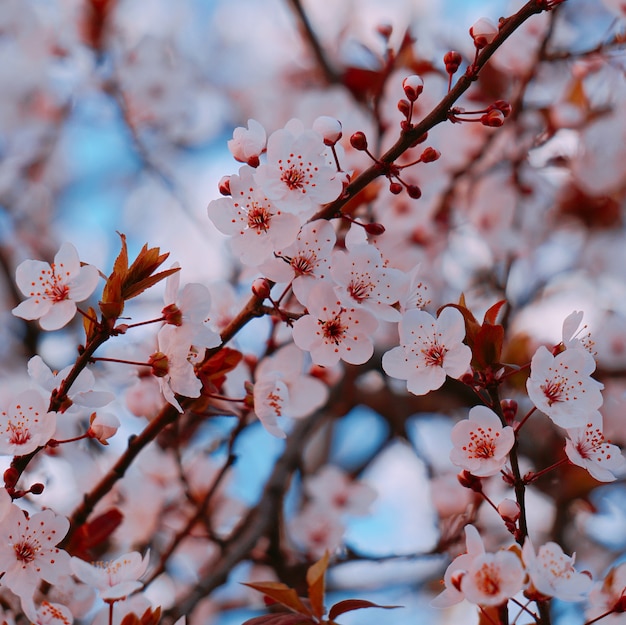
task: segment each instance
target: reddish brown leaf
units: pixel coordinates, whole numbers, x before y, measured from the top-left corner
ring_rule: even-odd
[[[347,600],[341,601],[332,606],[328,615],[330,620],[334,620],[337,617],[347,612],[359,609],[368,608],[395,609],[404,606],[390,605],[379,605],[369,601],[365,600],[351,599],[353,600]]]
[[[275,601],[300,614],[310,615],[311,611],[306,607],[294,589],[291,588],[285,584],[278,582],[261,582],[257,583],[245,583],[243,584],[256,590],[266,595]]]
[[[313,625],[317,622],[310,617],[307,617],[300,614],[288,613],[279,613],[260,616],[245,621],[242,625]]]
[[[505,300],[501,300],[489,308],[486,312],[484,317],[483,324],[495,324],[498,315],[501,309],[507,301]]]
[[[328,551],[326,551],[323,557],[310,567],[307,572],[306,577],[308,588],[308,593],[313,613],[316,617],[321,618],[325,611],[324,605],[325,585],[325,574],[328,567],[329,559]]]

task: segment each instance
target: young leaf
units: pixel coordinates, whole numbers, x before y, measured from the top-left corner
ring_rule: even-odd
[[[315,625],[316,621],[311,618],[300,614],[288,613],[274,613],[271,614],[255,617],[244,622],[242,625]]]
[[[379,605],[369,601],[365,600],[351,599],[353,600],[347,600],[341,601],[331,607],[328,617],[331,621],[342,614],[354,610],[366,608],[396,609],[403,606],[391,605]]]
[[[279,603],[300,614],[310,615],[311,611],[307,608],[297,594],[295,590],[280,582],[261,582],[257,583],[246,583],[242,584],[257,590]]]
[[[325,574],[328,567],[329,559],[328,551],[325,551],[324,555],[315,563],[309,568],[306,575],[306,579],[308,587],[308,593],[313,613],[317,618],[321,618],[325,611],[324,605],[325,583]]]

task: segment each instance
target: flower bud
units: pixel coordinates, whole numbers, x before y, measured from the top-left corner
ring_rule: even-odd
[[[397,107],[404,117],[408,117],[409,114],[411,110],[411,104],[408,100],[404,99],[400,99],[398,102]]]
[[[218,189],[221,194],[225,196],[231,196],[230,183],[230,176],[223,176],[220,180],[218,184]]]
[[[519,519],[521,512],[520,506],[516,501],[509,499],[504,499],[497,507],[498,512],[504,521],[514,523]]]
[[[421,189],[416,185],[408,185],[407,188],[407,192],[409,196],[413,199],[419,199],[422,195]]]
[[[420,157],[421,162],[426,163],[434,162],[440,158],[441,154],[439,151],[431,147],[425,148]]]
[[[492,105],[493,108],[501,111],[506,119],[508,117],[512,109],[511,105],[508,101],[500,99],[500,100],[495,101]]]
[[[479,493],[482,492],[482,483],[480,478],[473,475],[467,470],[462,470],[457,476],[459,483],[464,487],[472,490]]]
[[[485,126],[490,127],[499,127],[503,125],[505,117],[502,111],[498,109],[494,109],[486,113],[480,118],[480,122]]]
[[[459,68],[462,62],[462,57],[460,53],[456,51],[450,51],[445,54],[443,58],[447,74],[454,74]]]
[[[87,433],[91,438],[96,438],[102,445],[108,445],[107,439],[111,438],[118,430],[120,426],[120,421],[116,416],[110,413],[92,413],[90,420],[90,427]]]
[[[175,303],[172,303],[162,309],[162,314],[166,323],[177,326],[182,326],[183,322],[183,316],[182,312]]]
[[[44,490],[44,484],[40,483],[36,483],[31,486],[29,490],[32,494],[36,495],[40,495]]]
[[[367,233],[371,235],[376,236],[382,235],[385,231],[385,227],[381,223],[373,222],[364,225],[364,228]]]
[[[259,299],[263,300],[269,297],[271,289],[269,281],[265,278],[258,278],[253,281],[251,289],[253,294]]]
[[[248,128],[242,127],[236,128],[233,133],[233,139],[228,141],[228,147],[235,159],[240,162],[246,163],[252,167],[258,167],[259,163],[259,155],[265,150],[266,144],[266,133],[264,128],[257,120],[250,119],[248,122]]]
[[[356,131],[350,138],[350,143],[355,150],[363,151],[367,150],[368,145],[366,137],[364,133],[360,131]]]
[[[469,29],[470,36],[473,38],[476,49],[481,49],[492,42],[495,38],[499,31],[498,27],[490,19],[482,17]]]
[[[418,75],[410,75],[404,79],[402,84],[405,94],[409,101],[413,102],[418,99],[419,95],[422,93],[424,85],[423,79]]]
[[[10,467],[5,470],[4,475],[3,474],[4,480],[5,488],[9,489],[14,488],[18,481],[20,476],[19,471],[14,467]]]
[[[148,362],[152,369],[152,374],[156,377],[165,377],[169,372],[169,361],[167,355],[162,352],[157,351],[149,357]]]
[[[517,413],[518,408],[518,404],[516,400],[510,399],[503,399],[500,403],[504,418],[507,423],[512,423]]]
[[[397,195],[401,193],[403,188],[401,184],[397,182],[391,182],[389,186],[389,190],[392,194]]]
[[[320,116],[313,122],[312,129],[320,135],[322,136],[325,145],[330,146],[334,145],[342,138],[342,125],[340,121],[330,116]]]

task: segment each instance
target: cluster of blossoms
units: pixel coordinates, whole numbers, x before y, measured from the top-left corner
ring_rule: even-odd
[[[273,132],[253,118],[227,144],[240,169],[218,183],[222,197],[209,203],[208,218],[229,241],[232,254],[252,283],[247,300],[237,307],[232,286],[213,289],[197,282],[182,286],[180,265],[156,272],[167,256],[145,246],[130,267],[125,239],[110,276],[81,261],[73,244],[64,243],[51,263],[28,259],[17,266],[15,283],[25,298],[12,313],[51,332],[80,319],[84,333],[74,364],[53,372],[40,356],[28,356],[28,388],[8,391],[0,406],[0,455],[8,457],[0,503],[0,601],[38,625],[69,624],[75,619],[113,625],[158,625],[161,599],[171,616],[200,604],[195,622],[208,623],[214,608],[206,598],[246,557],[253,566],[271,563],[283,578],[319,557],[305,575],[309,596],[304,602],[280,580],[250,585],[295,612],[255,618],[250,623],[331,623],[344,612],[361,607],[382,607],[363,600],[343,601],[324,612],[324,573],[329,562],[360,557],[346,538],[351,519],[371,514],[377,491],[360,477],[391,438],[409,438],[406,415],[385,415],[394,427],[378,451],[346,471],[312,432],[318,417],[333,421],[348,403],[359,403],[343,386],[392,399],[423,412],[422,397],[434,391],[458,399],[446,457],[437,459],[453,476],[462,493],[449,519],[442,513],[440,552],[465,532],[466,552],[454,558],[444,574],[445,589],[431,604],[442,609],[464,601],[479,607],[483,622],[508,623],[507,608],[513,602],[537,624],[547,625],[550,601],[588,602],[588,619],[615,618],[626,610],[626,568],[618,564],[597,582],[562,547],[529,527],[528,496],[535,481],[564,468],[586,483],[616,481],[625,475],[626,461],[607,433],[606,378],[595,380],[597,360],[589,336],[580,336],[581,311],[566,317],[559,344],[517,351],[509,344],[514,331],[498,316],[504,301],[491,305],[480,324],[462,294],[465,241],[475,241],[495,268],[501,260],[511,275],[522,272],[535,227],[522,222],[517,233],[507,191],[530,198],[534,179],[518,167],[528,156],[508,153],[502,167],[493,167],[488,135],[511,115],[512,106],[500,98],[473,112],[454,106],[453,74],[467,64],[462,82],[471,84],[521,13],[497,24],[482,18],[470,28],[465,52],[448,51],[443,58],[445,72],[412,58],[402,76],[402,100],[350,86],[356,101],[374,101],[378,156],[360,129],[342,143],[343,125],[331,116],[318,117],[310,126],[295,118]],[[146,164],[159,171],[142,148],[140,127],[187,144],[205,124],[192,118],[178,92],[195,78],[163,44],[147,38],[131,52],[121,52],[119,75],[107,84]],[[265,445],[252,444],[251,457],[261,448],[284,449],[258,497],[245,493],[249,508],[233,494],[231,477],[239,470],[250,432]],[[134,370],[118,386],[127,388],[127,409],[150,420],[140,434],[126,437],[117,394],[101,390],[95,375],[100,360]],[[534,426],[545,427],[558,458],[553,465],[522,469]],[[86,465],[63,504],[46,497],[59,483],[47,475],[47,462]],[[154,318],[139,322],[125,304],[164,280],[163,302]],[[378,28],[387,48],[374,82],[393,85],[395,58],[412,56],[405,41],[396,55],[391,44],[392,27]],[[565,97],[585,124],[599,116],[585,96],[579,68]],[[475,130],[465,130],[454,155],[438,140],[422,116]],[[141,346],[131,345],[123,355],[99,351],[106,342],[129,337],[138,328],[157,328]],[[105,14],[117,3],[92,1],[91,46],[103,48]],[[492,548],[483,533],[485,508],[512,544]],[[593,181],[580,154],[571,171],[588,196]],[[548,135],[575,123],[547,109]],[[504,285],[513,300],[531,299],[531,287]],[[445,99],[426,116],[433,83]],[[376,177],[387,182],[388,188],[358,195]],[[552,10],[560,0],[529,4],[524,11]],[[249,345],[239,333],[248,322],[258,332]],[[89,562],[107,551],[122,555],[109,562]],[[624,3],[605,1],[609,10],[622,17]],[[368,364],[368,373],[353,381],[354,366]],[[610,191],[623,200],[621,178]],[[624,342],[612,341],[617,363]],[[398,124],[387,119],[389,108],[402,117]],[[474,293],[472,309],[488,308]],[[397,144],[384,153],[391,131]],[[337,413],[326,409],[337,395]],[[526,86],[534,74],[520,71]],[[426,185],[423,168],[435,173]],[[146,578],[151,555],[158,560]],[[429,308],[431,295],[442,306]]]

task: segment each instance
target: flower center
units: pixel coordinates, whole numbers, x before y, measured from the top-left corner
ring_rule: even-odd
[[[500,580],[497,568],[490,564],[484,564],[476,574],[476,585],[485,595],[494,596],[500,591]]]
[[[247,217],[248,227],[255,230],[266,232],[269,230],[272,214],[263,206],[255,205],[249,210]]]
[[[26,541],[14,544],[13,548],[16,556],[17,560],[27,564],[35,560],[36,555],[38,550],[38,546]]]
[[[348,286],[348,294],[359,303],[369,298],[369,296],[375,285],[371,282],[364,280],[352,280]]]
[[[17,425],[13,423],[9,423],[8,427],[10,431],[10,435],[9,442],[15,445],[22,445],[28,442],[31,438],[31,434],[29,430],[22,423],[18,423]]]
[[[290,263],[295,273],[299,276],[308,275],[312,274],[317,260],[316,254],[310,250],[307,254],[304,252],[292,258]]]
[[[445,355],[448,350],[444,347],[435,342],[426,349],[421,350],[425,358],[425,362],[426,366],[435,366],[442,367],[444,362]]]
[[[319,322],[322,327],[324,338],[338,345],[340,344],[346,332],[347,328],[343,323],[340,316],[338,315],[333,318],[326,321],[321,321]]]
[[[546,382],[546,384],[540,386],[548,402],[548,405],[551,406],[555,403],[565,401],[567,397],[564,397],[564,379],[558,380],[550,380]]]
[[[303,189],[305,176],[303,171],[294,165],[282,172],[281,180],[290,190]]]

